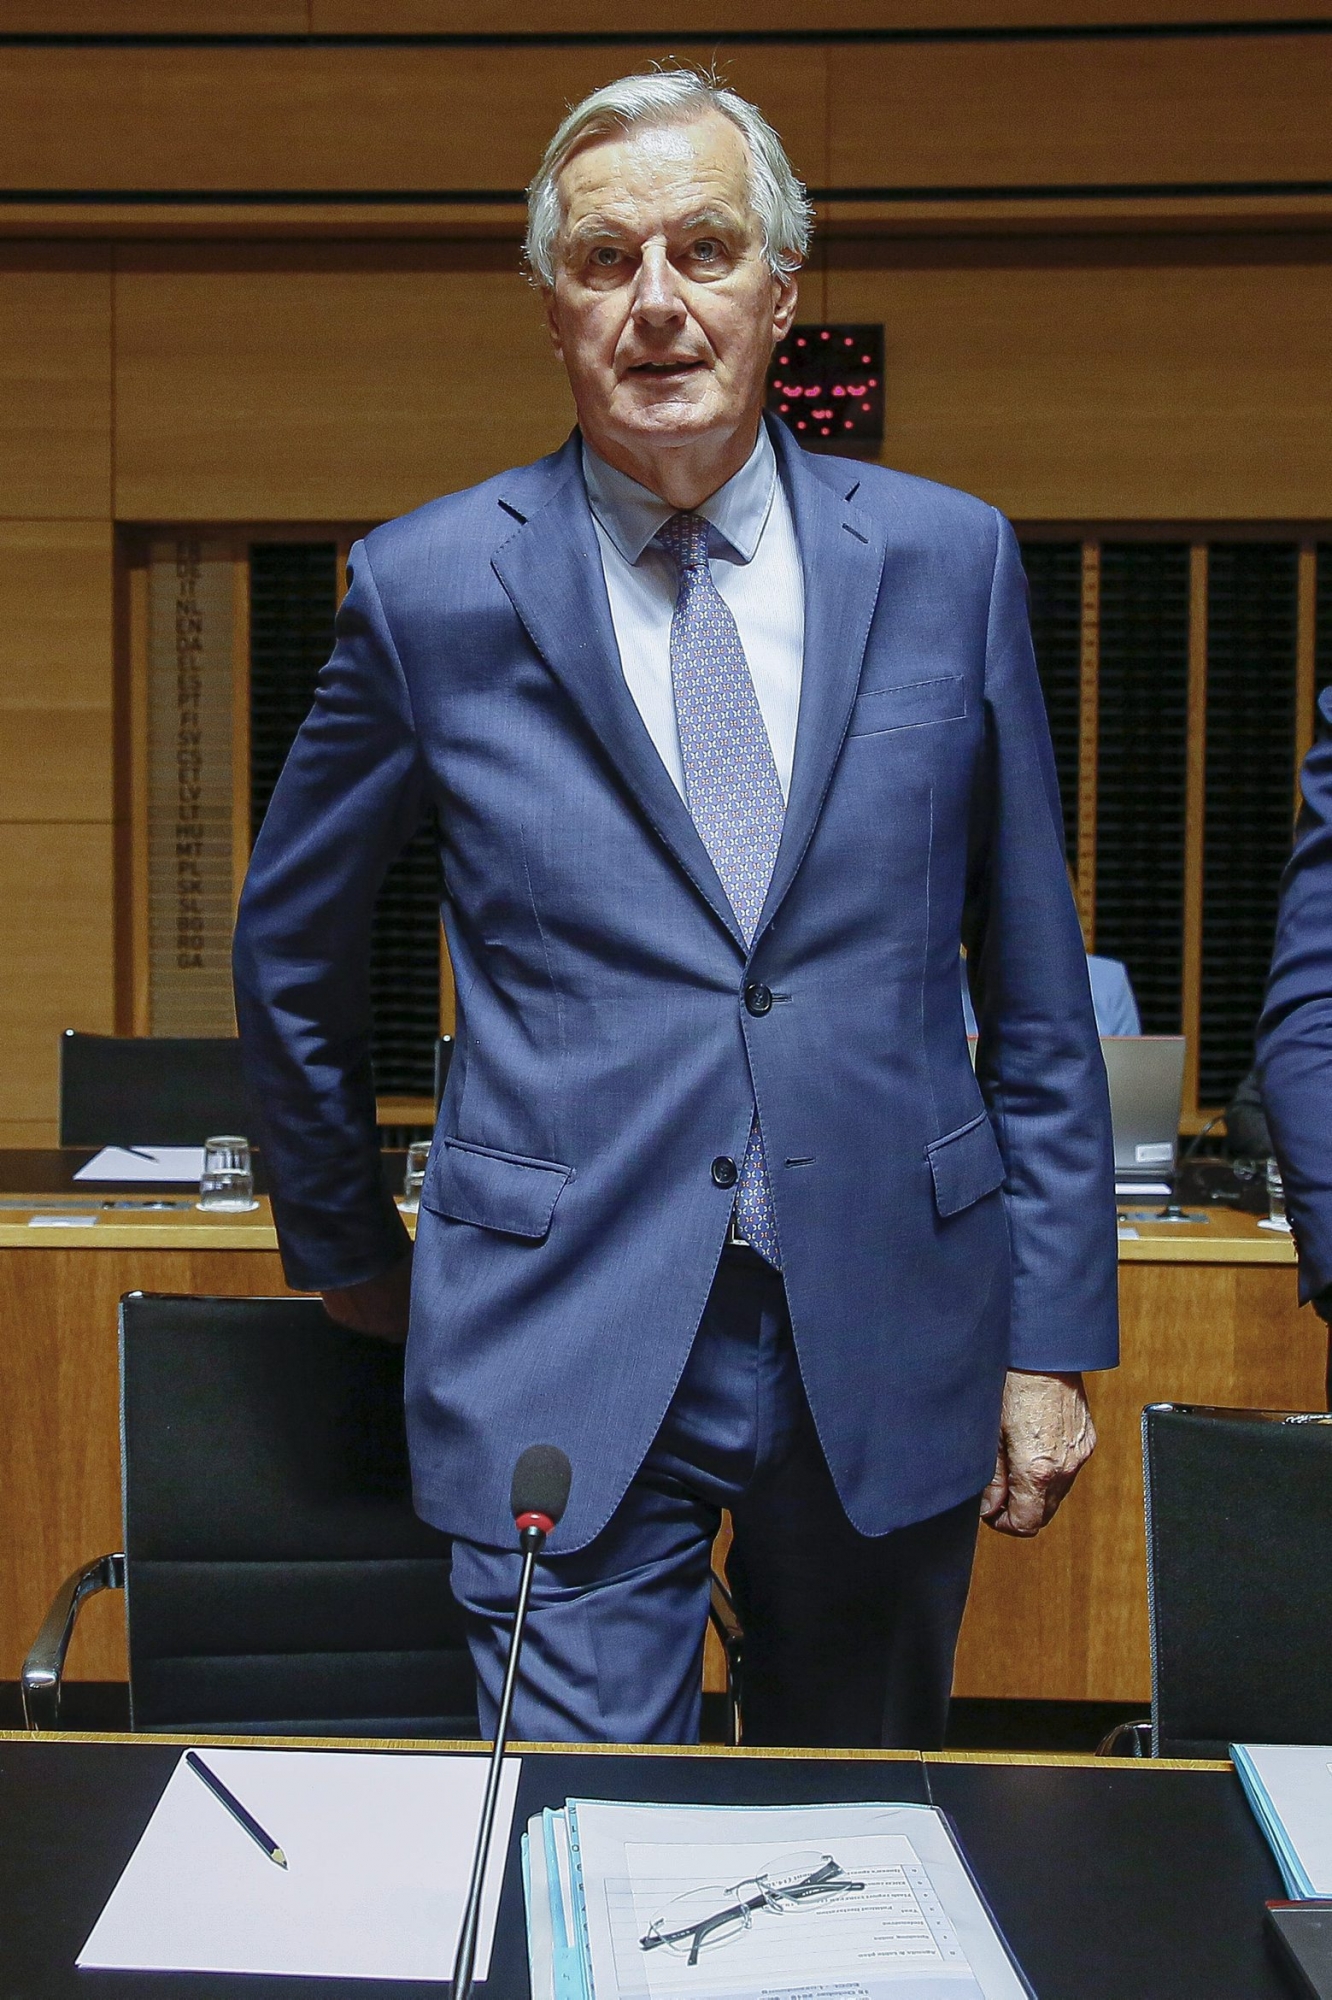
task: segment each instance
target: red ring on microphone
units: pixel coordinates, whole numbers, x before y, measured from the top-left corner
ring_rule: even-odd
[[[515,1516],[515,1525],[520,1533],[530,1528],[538,1529],[542,1534],[548,1536],[553,1530],[555,1523],[551,1517],[539,1511],[528,1511]]]

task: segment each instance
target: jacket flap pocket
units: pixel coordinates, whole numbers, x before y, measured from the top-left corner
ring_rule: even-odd
[[[433,1149],[421,1198],[423,1206],[444,1217],[532,1240],[542,1239],[549,1231],[554,1207],[573,1170],[568,1166],[497,1151],[447,1137]]]
[[[960,675],[949,675],[928,678],[897,686],[862,690],[853,711],[849,731],[850,736],[874,734],[940,721],[964,718],[967,712],[964,680]]]
[[[988,1115],[984,1111],[966,1125],[930,1143],[926,1149],[933,1179],[936,1207],[940,1217],[950,1216],[963,1210],[1002,1185],[1005,1177],[1004,1164]]]

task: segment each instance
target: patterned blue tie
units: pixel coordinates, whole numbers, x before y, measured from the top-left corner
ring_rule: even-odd
[[[717,589],[709,565],[709,523],[695,513],[680,512],[654,538],[678,566],[679,584],[670,635],[672,680],[688,806],[747,942],[752,944],[777,855],[784,819],[784,802],[771,747],[734,617]],[[764,1259],[780,1270],[781,1261],[761,1135],[755,1114],[736,1190],[735,1213],[738,1230]]]

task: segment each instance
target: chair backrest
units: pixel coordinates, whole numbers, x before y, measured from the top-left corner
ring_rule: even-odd
[[[1149,1406],[1143,1414],[1154,1755],[1222,1755],[1231,1741],[1332,1742],[1332,1561],[1332,1416],[1165,1405]]]
[[[402,1349],[337,1327],[317,1300],[193,1298],[130,1294],[120,1304],[123,1493],[131,1710],[135,1728],[235,1732],[451,1736],[476,1734],[475,1690],[462,1619],[449,1590],[449,1540],[417,1518],[412,1509],[404,1427]]]
[[[149,1145],[200,1145],[210,1136],[231,1132],[254,1137],[252,1113],[241,1066],[240,1045],[237,1038],[100,1036],[65,1030],[60,1039],[60,1088],[59,1139],[62,1146]]]

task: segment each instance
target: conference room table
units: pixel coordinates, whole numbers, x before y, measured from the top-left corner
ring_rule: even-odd
[[[793,1804],[851,1800],[934,1804],[950,1815],[985,1897],[1040,2000],[1288,2000],[1291,1990],[1263,1940],[1263,1902],[1282,1894],[1279,1876],[1229,1765],[1093,1759],[897,1753],[769,1753],[743,1750],[667,1751],[514,1746],[523,1761],[486,2000],[527,2000],[529,1989],[517,1838],[531,1813],[574,1797],[704,1804]],[[304,1992],[338,2000],[410,2000],[443,1990],[427,1983],[75,1970],[75,1960],[168,1781],[187,1738],[0,1735],[0,1993],[23,2000],[67,2000],[70,1995],[181,2000],[287,2000]],[[363,1748],[412,1749],[396,1742]]]
[[[1189,1206],[1183,1222],[1162,1221],[1159,1199],[1121,1205],[1120,1278],[1122,1361],[1118,1370],[1088,1378],[1100,1447],[1056,1520],[1031,1544],[983,1532],[959,1653],[955,1692],[973,1697],[1146,1703],[1150,1688],[1139,1421],[1144,1403],[1167,1400],[1240,1407],[1322,1410],[1328,1331],[1310,1308],[1298,1308],[1292,1240],[1229,1208]],[[223,1297],[286,1293],[268,1199],[247,1215],[203,1214],[187,1188],[117,1190],[73,1180],[87,1152],[0,1153],[0,1546],[0,1679],[13,1679],[57,1587],[75,1567],[120,1546],[117,1303],[130,1290]],[[107,1593],[86,1606],[68,1666],[74,1679],[117,1680],[126,1676],[120,1600]],[[715,1657],[710,1686],[722,1685]]]

